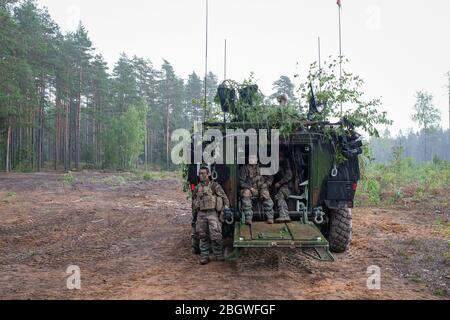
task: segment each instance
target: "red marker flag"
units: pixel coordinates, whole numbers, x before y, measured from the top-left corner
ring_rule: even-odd
[[[337,4],[339,7],[340,9],[342,5],[341,3],[341,0],[337,0]]]

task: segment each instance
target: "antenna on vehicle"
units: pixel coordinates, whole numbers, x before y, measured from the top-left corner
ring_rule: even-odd
[[[225,39],[224,54],[224,81],[227,80],[227,39]]]
[[[321,70],[321,40],[319,35],[318,40],[318,52],[319,70]]]
[[[319,61],[318,59],[319,65],[319,71],[321,74],[321,40],[319,35],[318,40],[318,57]],[[319,89],[321,89],[321,81],[319,81]]]
[[[208,36],[209,8],[209,2],[210,1],[206,0],[206,37],[205,56],[205,69],[204,88],[204,121],[206,121],[207,111],[207,86],[208,66]]]
[[[224,42],[224,81],[228,80],[227,79],[227,39],[225,39]],[[224,124],[226,124],[226,113],[224,110],[223,115]]]

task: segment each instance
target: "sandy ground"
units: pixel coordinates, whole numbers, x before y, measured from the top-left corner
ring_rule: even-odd
[[[449,299],[450,269],[449,230],[445,208],[430,206],[420,209],[392,208],[388,209],[360,208],[354,210],[354,235],[350,252],[337,256],[336,263],[315,262],[293,250],[256,252],[244,251],[238,263],[216,262],[201,267],[190,251],[190,205],[178,179],[174,178],[161,181],[140,181],[129,175],[83,172],[75,175],[75,183],[64,183],[61,175],[51,173],[0,175],[0,299]],[[72,264],[81,268],[81,290],[67,290],[66,285],[66,270]],[[373,265],[381,267],[381,290],[367,289],[367,268]]]

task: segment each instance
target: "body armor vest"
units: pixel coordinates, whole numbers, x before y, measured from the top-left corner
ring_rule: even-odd
[[[196,199],[196,205],[198,209],[202,211],[207,210],[216,210],[217,200],[217,198],[213,191],[213,187],[212,183],[211,183],[207,185],[205,184],[200,184],[198,188]]]

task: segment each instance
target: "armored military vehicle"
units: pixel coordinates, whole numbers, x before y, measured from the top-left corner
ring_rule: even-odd
[[[239,175],[240,166],[237,161],[233,165],[210,163],[212,179],[220,183],[228,196],[234,215],[225,219],[223,230],[226,260],[237,259],[240,249],[247,248],[254,250],[261,248],[297,248],[307,255],[322,261],[334,261],[333,253],[342,253],[348,249],[352,236],[352,212],[355,194],[360,176],[358,155],[362,153],[361,137],[354,131],[350,122],[345,119],[333,123],[326,121],[312,121],[312,116],[326,106],[320,106],[312,85],[309,112],[306,119],[295,124],[295,129],[287,135],[280,135],[279,147],[285,153],[293,171],[295,184],[294,191],[288,202],[291,222],[279,224],[266,224],[259,199],[254,199],[253,204],[254,217],[252,226],[246,225],[241,209]],[[218,91],[218,99],[224,112],[238,115],[231,121],[203,123],[204,129],[216,129],[223,133],[225,140],[228,129],[269,129],[266,123],[248,123],[242,113],[236,110],[236,105],[241,102],[244,107],[252,104],[251,93],[259,89],[255,86],[247,86],[236,92],[222,84]],[[199,162],[188,166],[187,180],[193,190],[198,182]],[[248,155],[249,139],[245,141],[245,154]],[[345,128],[346,130],[332,130],[335,128]],[[341,159],[336,161],[338,151]],[[207,147],[207,143],[203,143],[203,148]],[[275,219],[279,215],[275,211]],[[234,152],[235,158],[239,152]],[[226,154],[226,147],[222,150]]]

